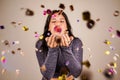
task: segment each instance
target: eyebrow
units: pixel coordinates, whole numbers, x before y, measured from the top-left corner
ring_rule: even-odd
[[[66,20],[64,18],[60,18],[60,20]],[[52,18],[51,20],[56,20],[56,18]]]

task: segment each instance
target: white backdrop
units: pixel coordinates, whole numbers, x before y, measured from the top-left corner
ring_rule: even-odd
[[[115,10],[120,11],[120,1],[118,0],[0,0],[0,26],[4,26],[4,30],[0,28],[0,60],[1,58],[0,67],[0,80],[39,80],[43,77],[42,76],[40,72],[39,67],[35,53],[35,41],[36,43],[37,39],[35,36],[35,32],[42,34],[45,23],[45,22],[47,15],[43,15],[43,11],[49,9],[53,10],[54,9],[60,9],[58,4],[63,3],[65,6],[65,10],[64,10],[68,16],[69,19],[72,26],[74,35],[78,37],[82,40],[84,45],[83,47],[84,51],[83,60],[84,61],[88,60],[91,65],[89,69],[85,66],[83,67],[83,71],[81,75],[85,74],[87,78],[90,78],[87,80],[109,80],[108,78],[103,75],[103,71],[109,66],[106,65],[112,62],[116,63],[117,67],[115,68],[116,72],[113,79],[111,80],[119,80],[120,78],[120,56],[119,58],[120,52],[120,38],[116,34],[116,30],[120,30],[120,13],[118,16],[114,16]],[[91,14],[91,20],[92,18],[95,22],[95,24],[94,28],[90,29],[87,28],[86,23],[87,22],[82,19],[82,13],[85,11],[89,11]],[[25,15],[26,9],[29,9],[35,12],[33,16],[27,16]],[[75,11],[71,11],[69,8],[70,5],[73,5]],[[29,30],[25,31],[21,28],[24,26],[29,28]],[[110,41],[110,45],[104,44],[105,40],[106,40]],[[9,41],[9,45],[5,45],[5,41]],[[41,8],[41,4],[42,5],[46,6],[43,8]],[[75,80],[82,80],[79,76],[79,78]],[[95,21],[98,19],[100,19],[99,21]],[[18,50],[19,47],[22,50]],[[108,51],[108,54],[105,52]]]

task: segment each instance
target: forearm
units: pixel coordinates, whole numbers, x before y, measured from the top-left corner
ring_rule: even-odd
[[[46,58],[42,57],[45,56],[45,53],[42,52],[37,54],[37,56],[39,63],[41,72],[43,76],[49,80],[51,79],[49,78],[52,78],[54,74],[56,66],[57,59],[58,55],[58,48],[49,48]],[[42,68],[44,65],[45,70],[42,70]]]

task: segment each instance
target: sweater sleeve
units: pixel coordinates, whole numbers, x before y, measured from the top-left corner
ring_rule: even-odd
[[[79,76],[82,70],[82,64],[83,52],[82,43],[80,39],[79,38],[75,38],[75,40],[74,38],[69,47],[62,47],[62,49],[63,53],[62,53],[64,57],[66,62],[65,61],[67,68],[68,66],[69,72],[70,70],[70,75],[72,75],[76,78]]]
[[[49,48],[48,51],[42,51],[41,47],[42,43],[42,41],[38,41],[36,44],[36,54],[37,58],[40,68],[40,70],[43,76],[48,80],[50,80],[50,78],[52,78],[55,72],[56,65],[57,61],[58,53],[58,47],[54,48]],[[41,70],[41,67],[44,65],[46,69],[47,70]]]

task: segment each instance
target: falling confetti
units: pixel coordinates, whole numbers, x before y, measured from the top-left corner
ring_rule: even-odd
[[[83,20],[88,21],[90,20],[90,12],[88,11],[86,11],[82,13]]]
[[[87,27],[90,29],[92,29],[94,27],[95,23],[95,21],[93,20],[89,20],[87,23]]]
[[[98,69],[98,72],[102,72],[102,69]]]
[[[22,28],[24,31],[28,31],[30,29],[28,27],[24,26]]]
[[[113,78],[114,74],[114,72],[113,68],[108,68],[103,71],[105,72],[103,72],[105,77],[110,79]]]
[[[81,63],[86,66],[88,68],[91,66],[90,62],[87,60]]]
[[[12,43],[13,45],[21,43],[18,41],[13,41]]]
[[[39,38],[41,40],[45,37],[42,35],[40,35]]]
[[[117,10],[116,10],[113,15],[116,17],[119,16],[120,12]]]
[[[105,44],[110,45],[111,43],[109,40],[105,40],[104,42]]]
[[[65,9],[65,5],[61,3],[59,4],[59,8],[64,9]]]
[[[33,16],[34,14],[34,12],[32,10],[28,9],[26,9],[26,13],[25,11],[26,16]]]
[[[116,68],[117,67],[117,63],[113,62],[110,63],[106,65],[109,67]]]
[[[41,8],[45,8],[45,6],[43,5],[41,5]]]
[[[35,38],[39,38],[39,34],[37,32],[33,33],[35,34]]]
[[[0,25],[0,29],[4,29],[6,28],[2,25]]]
[[[73,5],[70,5],[70,10],[73,11],[74,11],[74,9]]]
[[[113,32],[114,31],[113,27],[109,27],[108,30],[109,32]]]
[[[100,21],[100,18],[97,18],[96,20],[97,22]]]
[[[120,31],[118,30],[116,30],[116,33],[119,38],[120,38]]]
[[[49,9],[48,8],[46,12],[48,13],[46,14],[51,14],[52,11]]]
[[[5,44],[3,45],[10,46],[10,44],[8,40],[4,40],[1,42]]]
[[[15,54],[15,51],[13,50],[10,52],[13,54]]]
[[[1,62],[4,63],[6,63],[6,59],[5,56],[2,56],[1,58]]]
[[[110,51],[106,50],[108,51],[105,51],[105,54],[108,55],[110,54]]]

